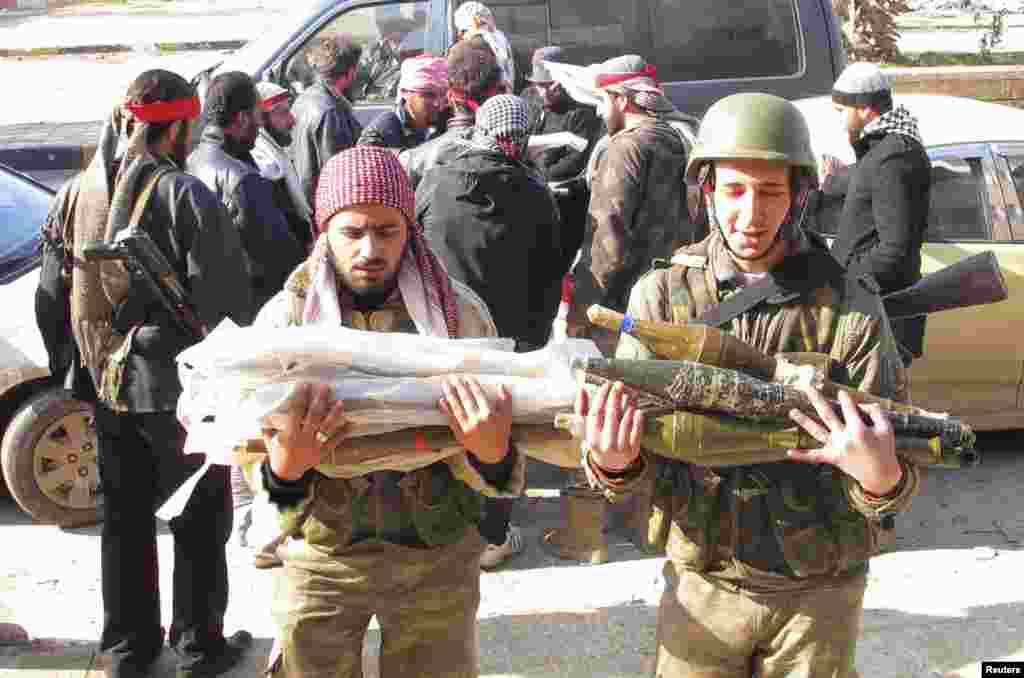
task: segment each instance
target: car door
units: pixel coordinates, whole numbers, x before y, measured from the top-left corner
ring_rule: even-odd
[[[1024,362],[1020,339],[1024,326],[1024,315],[1019,304],[1009,302],[937,313],[928,318],[923,357],[913,363],[910,373],[912,401],[927,409],[951,412],[980,428],[1005,428],[1018,425],[1021,366]],[[1020,245],[1014,244],[1008,213],[1015,207],[1020,211],[1018,198],[1008,205],[999,177],[996,155],[988,144],[947,146],[929,149],[932,165],[932,185],[928,227],[922,252],[922,273],[927,275],[971,255],[987,250],[996,252],[1012,297],[1023,292],[1020,277]]]
[[[1017,302],[1003,304],[1001,311],[1007,321],[1008,330],[1019,336],[1024,326],[1024,309],[1019,302],[1024,291],[1024,143],[993,144],[993,152],[999,186],[1005,198],[1007,217],[1010,227],[1008,239],[998,247],[1000,263],[1010,294],[1010,299]],[[1017,408],[1024,411],[1024,351],[1020,356],[1020,375],[1017,398]]]

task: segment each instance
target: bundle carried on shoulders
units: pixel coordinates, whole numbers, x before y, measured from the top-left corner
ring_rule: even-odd
[[[190,433],[185,451],[208,453],[219,463],[233,463],[265,453],[261,441],[263,429],[282,429],[298,387],[304,383],[330,384],[335,399],[345,402],[347,422],[343,438],[320,469],[333,475],[352,476],[383,469],[408,470],[421,467],[461,451],[437,406],[446,375],[472,375],[492,398],[503,385],[512,393],[514,438],[522,450],[548,460],[567,460],[568,455],[559,449],[572,439],[552,426],[555,415],[571,409],[577,388],[569,364],[573,356],[600,356],[592,341],[572,340],[529,353],[514,354],[511,339],[442,339],[409,334],[368,332],[339,327],[309,326],[281,328],[241,328],[228,324],[217,328],[203,341],[177,356],[184,391],[177,414]]]

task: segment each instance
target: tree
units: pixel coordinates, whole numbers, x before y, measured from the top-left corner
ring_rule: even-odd
[[[911,11],[908,0],[832,0],[833,8],[840,22],[844,45],[850,61],[892,61],[899,53],[897,42],[899,37],[895,19],[897,15]]]

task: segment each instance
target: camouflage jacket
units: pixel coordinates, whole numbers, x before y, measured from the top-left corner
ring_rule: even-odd
[[[687,210],[684,172],[687,159],[686,149],[678,133],[666,123],[655,118],[648,118],[613,135],[593,180],[588,219],[580,260],[573,271],[574,286],[572,321],[585,325],[582,315],[589,306],[596,303],[618,310],[624,309],[631,288],[655,258],[668,258],[677,247],[693,243],[694,236]]]
[[[864,572],[868,559],[880,551],[892,533],[892,515],[906,506],[919,485],[919,469],[903,462],[904,479],[891,495],[877,499],[866,495],[858,483],[830,465],[808,465],[785,462],[715,469],[648,457],[656,478],[655,505],[672,518],[666,550],[676,563],[749,588],[768,590],[805,588],[843,574]],[[776,295],[736,318],[722,328],[766,353],[815,352],[828,354],[841,369],[830,377],[864,391],[896,399],[906,399],[905,373],[873,278],[846,276],[835,264],[819,268],[834,271],[818,283],[804,285],[808,292]],[[638,282],[631,295],[628,312],[635,318],[686,324],[736,291],[736,269],[718,233],[680,252],[672,261],[684,263],[652,271]],[[617,358],[650,359],[653,354],[636,339],[623,335],[616,352]],[[802,246],[818,248],[827,257],[824,243],[805,241]],[[785,274],[786,260],[773,271]],[[807,270],[795,272],[798,280],[806,276]]]

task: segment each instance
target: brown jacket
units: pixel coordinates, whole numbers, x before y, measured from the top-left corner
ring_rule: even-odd
[[[617,133],[611,138],[593,181],[587,226],[580,260],[573,272],[574,281],[573,312],[570,323],[578,322],[587,308],[596,303],[618,310],[625,309],[630,289],[649,268],[655,258],[669,258],[676,248],[692,243],[696,237],[687,211],[684,175],[687,158],[686,148],[677,132],[668,124],[656,118],[647,118]]]

